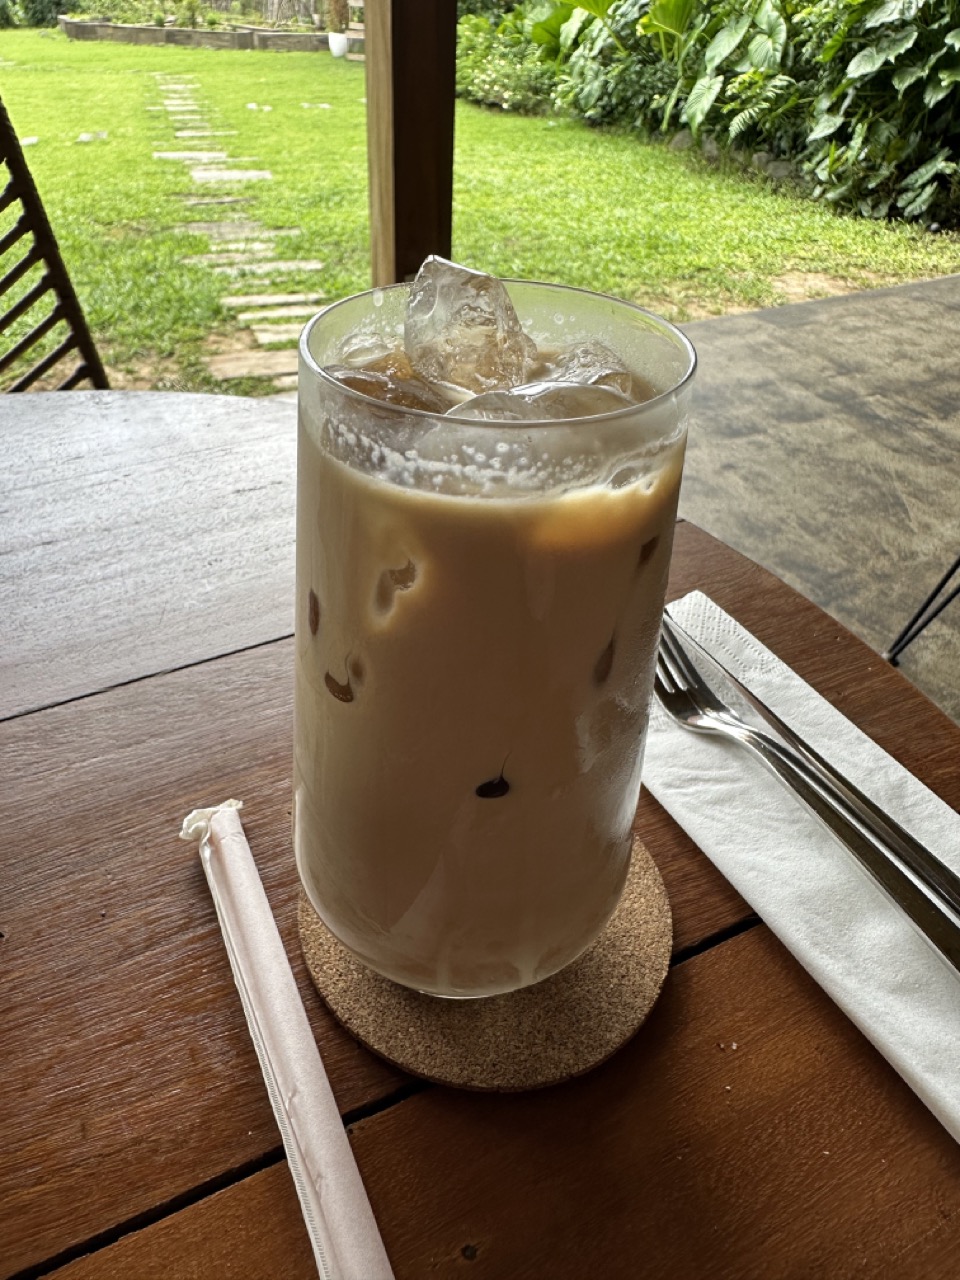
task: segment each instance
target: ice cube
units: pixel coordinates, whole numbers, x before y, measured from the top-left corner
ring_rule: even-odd
[[[432,255],[426,259],[411,287],[406,313],[404,346],[416,371],[430,381],[447,383],[478,394],[506,389],[521,383],[536,357],[536,344],[524,332],[504,285],[497,279]]]
[[[326,367],[324,372],[346,387],[381,401],[404,408],[443,414],[450,406],[450,401],[415,372],[404,352],[394,351],[361,367],[338,365]]]
[[[547,358],[543,381],[568,382],[611,387],[629,396],[632,390],[632,375],[618,355],[600,341],[586,341]]]
[[[449,410],[452,415],[484,420],[519,421],[557,420],[589,417],[629,407],[636,403],[633,399],[612,387],[587,385],[570,382],[544,382],[521,385],[505,392],[487,392]]]

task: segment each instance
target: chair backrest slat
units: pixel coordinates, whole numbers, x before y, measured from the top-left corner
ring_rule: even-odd
[[[0,318],[0,333],[4,332],[12,324],[29,310],[42,296],[53,288],[53,282],[49,274],[45,274],[37,284],[4,314]]]
[[[12,348],[0,357],[0,375],[28,351],[60,322],[64,317],[59,304]]]
[[[0,279],[0,335],[12,329],[13,346],[0,356],[0,375],[8,371],[17,379],[3,390],[14,392],[26,390],[50,372],[60,360],[76,350],[79,364],[56,384],[56,389],[69,389],[86,380],[98,389],[109,389],[109,383],[39,195],[6,109],[0,100],[0,165],[6,166],[8,178],[0,196],[0,214],[12,209],[15,219],[0,236],[0,257],[9,252],[30,234],[34,240],[27,252]],[[32,308],[52,291],[57,299],[54,309],[25,333],[21,332]],[[60,322],[70,331],[66,339],[47,353],[45,342],[39,352],[34,350]],[[39,263],[44,267],[42,277],[36,282],[25,281],[26,291],[12,289]],[[36,362],[24,372],[14,366],[26,356]]]
[[[78,346],[77,335],[71,333],[69,337],[53,351],[30,370],[10,388],[10,392],[17,392],[25,390],[57,364],[65,356]]]

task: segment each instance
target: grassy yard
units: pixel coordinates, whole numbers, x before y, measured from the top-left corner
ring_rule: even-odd
[[[332,299],[369,284],[363,66],[318,54],[287,54],[69,42],[59,32],[0,31],[0,91],[20,136],[38,138],[25,152],[115,384],[252,393],[273,388],[260,379],[214,383],[203,362],[210,351],[253,345],[222,297],[262,291],[256,276],[232,276],[186,259],[215,250],[208,236],[181,230],[189,222],[236,217],[278,232],[276,258],[321,260],[323,269],[274,277],[263,292],[315,292]],[[453,255],[495,273],[557,280],[627,296],[679,320],[848,289],[900,282],[960,271],[960,237],[845,218],[756,179],[623,135],[590,130],[578,122],[505,116],[458,104]],[[244,204],[187,207],[184,196],[216,195],[221,188],[197,185],[184,162],[152,159],[154,150],[225,150],[233,167],[270,169],[274,179],[236,187]],[[203,140],[178,139],[161,102],[159,76],[191,77],[207,126],[236,133]]]

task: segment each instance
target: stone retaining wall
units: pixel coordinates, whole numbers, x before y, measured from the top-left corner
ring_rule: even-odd
[[[58,20],[60,29],[71,39],[86,40],[109,40],[139,44],[166,44],[213,48],[311,52],[329,50],[327,33],[277,31],[270,29],[244,28],[233,30],[199,29],[111,23],[70,19],[61,15]],[[364,43],[362,38],[350,37],[349,53],[362,53]]]

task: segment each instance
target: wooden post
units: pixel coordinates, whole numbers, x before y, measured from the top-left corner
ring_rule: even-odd
[[[451,255],[456,36],[456,5],[453,0],[366,0],[364,13],[368,127],[368,155],[372,277],[375,287],[411,278],[428,254]]]

